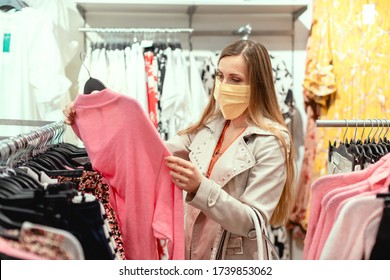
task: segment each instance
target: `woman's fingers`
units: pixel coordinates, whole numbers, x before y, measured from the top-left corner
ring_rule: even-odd
[[[168,161],[167,165],[170,169],[178,173],[183,174],[189,176],[191,175],[188,173],[190,173],[188,169],[183,167],[179,165],[174,163],[169,163]]]
[[[74,102],[72,102],[67,105],[66,106],[63,110],[63,114],[65,115],[66,119],[65,118],[64,123],[69,124],[67,125],[72,125],[74,122],[74,120],[76,113],[74,106]]]
[[[180,188],[189,192],[196,192],[199,187],[202,177],[200,173],[197,169],[194,164],[189,161],[173,156],[167,156],[166,159],[166,164],[170,170],[170,174],[174,183]]]
[[[187,170],[184,168],[175,163],[171,163],[167,162],[167,165],[170,170],[170,174],[174,183],[180,186],[179,182],[180,183],[187,183],[189,180],[189,178]]]
[[[186,168],[190,167],[191,165],[192,167],[192,163],[189,161],[183,159],[179,157],[173,156],[168,156],[165,158],[167,162],[171,163],[175,163]]]
[[[190,179],[186,176],[171,170],[170,173],[171,176],[174,182],[179,181],[185,183],[187,183],[189,180]]]

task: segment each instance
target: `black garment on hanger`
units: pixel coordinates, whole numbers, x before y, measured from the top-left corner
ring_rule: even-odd
[[[113,260],[115,256],[109,245],[108,237],[106,237],[103,227],[104,222],[101,213],[100,205],[98,200],[93,200],[95,201],[78,204],[79,203],[71,203],[70,208],[69,217],[67,230],[73,234],[80,242],[82,246],[86,260]]]
[[[379,227],[377,235],[375,244],[371,252],[370,256],[370,260],[390,260],[390,203],[386,203],[389,205],[385,205]],[[385,199],[389,199],[390,197],[389,198],[385,198]]]

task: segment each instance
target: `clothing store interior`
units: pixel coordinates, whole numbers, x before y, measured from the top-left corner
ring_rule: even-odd
[[[260,226],[264,236],[255,238],[268,240],[272,249],[279,260],[390,260],[390,65],[390,0],[235,0],[227,1],[205,0],[162,1],[46,0],[0,1],[0,185],[0,260],[182,260],[187,256],[184,229],[188,197],[171,179],[163,157],[170,153],[163,144],[200,119],[213,93],[221,51],[236,40],[251,40],[260,43],[268,49],[278,107],[293,141],[290,148],[295,150],[295,167],[294,200],[286,223],[276,226],[263,221]],[[239,259],[245,249],[242,237],[225,229],[238,247],[220,248],[224,253],[213,257]],[[64,108],[73,103],[77,111],[74,125],[65,124]],[[221,197],[209,197],[209,207],[217,207]],[[87,119],[92,106],[97,117]],[[200,151],[190,149],[190,159]],[[238,197],[234,203],[248,203]]]

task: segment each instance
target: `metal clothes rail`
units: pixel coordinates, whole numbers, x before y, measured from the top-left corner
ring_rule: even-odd
[[[52,146],[52,145],[57,144],[62,142],[62,137],[66,129],[66,126],[63,121],[59,121],[55,122],[52,122],[36,129],[26,133],[22,133],[16,136],[9,137],[0,141],[0,166],[5,165],[10,166],[9,161],[10,159],[12,163],[17,161],[21,157],[27,157],[42,153]]]
[[[354,119],[356,120],[316,120],[316,127],[368,127],[366,128],[373,127],[390,127],[390,120],[384,119],[374,119],[358,120]]]
[[[265,30],[261,31],[255,30],[248,30],[246,26],[238,28],[240,29],[232,31],[226,30],[195,30],[192,28],[107,28],[85,27],[79,28],[79,31],[84,32],[109,33],[188,33],[194,36],[241,36],[245,39],[248,35],[255,36],[291,36],[293,32],[284,30],[276,31],[269,31]]]
[[[43,126],[54,122],[55,121],[50,121],[34,120],[30,120],[12,119],[0,119],[0,125],[4,125],[23,126]]]
[[[36,120],[32,120],[12,119],[0,119],[0,126],[16,126],[35,127],[41,127],[50,124],[55,122],[53,121],[48,121]],[[3,140],[8,138],[11,136],[8,136],[0,135],[0,140]]]
[[[86,32],[107,33],[191,33],[195,30],[191,28],[102,28],[86,27],[82,27],[84,28],[79,28],[79,31]]]

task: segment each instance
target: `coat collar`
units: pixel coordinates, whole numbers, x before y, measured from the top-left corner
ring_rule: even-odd
[[[220,115],[218,115],[214,118],[206,123],[205,126],[209,128],[211,133],[214,134],[220,135],[222,131],[224,122],[226,121],[223,117],[221,113]],[[249,125],[245,131],[244,130],[243,136],[245,137],[249,136],[253,134],[264,135],[274,135],[273,133],[267,130],[261,128],[253,124],[249,124]],[[264,118],[264,123],[278,127],[283,130],[285,130],[285,128],[281,126],[277,123],[267,118]]]
[[[254,166],[255,160],[253,153],[250,149],[245,139],[252,135],[273,135],[273,133],[267,130],[258,127],[254,125],[249,125],[241,136],[236,139],[221,156],[216,163],[211,174],[210,179],[211,179],[222,187],[236,175]],[[223,129],[226,120],[221,116],[215,118],[205,124],[206,129],[200,131],[195,138],[190,147],[190,157],[192,162],[197,165],[197,166],[204,175],[207,173],[212,155],[216,146]],[[269,123],[275,125],[276,123],[266,119],[266,123]]]

